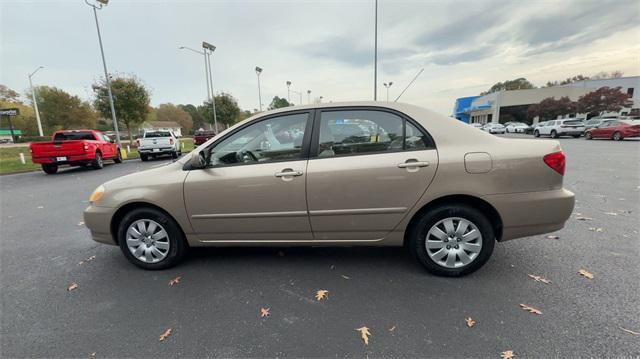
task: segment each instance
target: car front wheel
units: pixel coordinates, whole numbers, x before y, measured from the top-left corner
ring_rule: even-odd
[[[556,131],[554,130],[552,130],[550,134],[550,137],[553,138],[558,138],[558,135]]]
[[[592,133],[590,132],[586,132],[585,135],[585,139],[589,140],[593,139]]]
[[[154,270],[166,269],[180,262],[187,250],[186,240],[177,223],[169,216],[163,212],[152,208],[137,208],[126,214],[120,223],[118,231],[118,243],[125,257],[133,264],[143,269]]]
[[[492,225],[482,212],[472,207],[465,205],[443,205],[427,212],[416,222],[409,234],[409,244],[411,252],[424,267],[430,272],[437,275],[454,277],[461,276],[474,272],[487,262],[493,252],[495,237]]]
[[[616,131],[613,135],[613,140],[618,141],[622,140],[623,138],[620,132]]]
[[[102,169],[104,165],[103,159],[101,154],[100,152],[96,152],[95,158],[92,162],[92,167],[95,169]]]
[[[534,131],[534,137],[540,137],[540,135],[539,131],[535,130],[537,131]]]

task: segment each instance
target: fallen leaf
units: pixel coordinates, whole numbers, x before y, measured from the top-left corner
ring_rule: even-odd
[[[599,227],[591,227],[590,226],[589,231],[599,232],[603,232],[603,228]]]
[[[636,332],[625,328],[620,327],[620,329],[624,331],[633,335],[636,335],[640,336],[640,332]]]
[[[586,270],[585,269],[581,269],[577,272],[581,275],[589,279],[593,279],[594,277],[594,275]]]
[[[617,216],[618,214],[619,213],[611,212],[605,212],[605,214],[613,216]]]
[[[348,280],[350,279],[351,278],[345,275],[341,275],[341,277],[347,280]]]
[[[80,286],[76,283],[74,282],[68,287],[68,291],[72,291],[77,289]]]
[[[525,304],[520,304],[520,307],[525,310],[528,311],[533,314],[540,315],[543,313],[539,310],[533,307],[529,306]]]
[[[170,285],[168,286],[173,286],[179,283],[180,283],[181,279],[181,276],[178,276],[178,277],[171,279],[168,284]]]
[[[371,334],[366,326],[363,326],[363,327],[356,329],[356,330],[360,332],[362,340],[364,341],[365,345],[368,345],[369,339],[369,337]]]
[[[574,213],[574,215],[579,216],[583,215],[580,213]]]
[[[84,224],[83,220],[82,222],[81,220],[78,224],[78,226],[83,226]]]
[[[329,291],[327,290],[318,290],[316,293],[316,294],[315,298],[319,301],[323,299],[328,299],[328,295]]]
[[[260,317],[269,317],[270,315],[270,308],[261,308],[260,313]]]
[[[581,217],[576,217],[576,220],[585,221],[591,220],[594,218],[589,217],[585,217],[579,216]]]
[[[90,261],[92,261],[97,257],[94,255],[92,256],[91,256],[79,262],[78,265],[82,265],[83,264]]]
[[[508,350],[501,353],[501,358],[504,359],[511,359],[515,358],[515,355],[513,351],[512,350]]]
[[[172,332],[172,329],[170,328],[168,328],[165,332],[160,335],[159,340],[160,341],[164,341],[167,337],[171,336]]]
[[[476,323],[477,322],[470,317],[469,317],[465,319],[466,325],[470,328],[472,328]]]
[[[555,235],[549,235],[545,238],[550,239],[559,239],[559,236]]]
[[[393,326],[388,330],[391,332],[393,332],[396,328],[395,324],[394,326]]]
[[[39,206],[36,208],[41,209],[45,208],[43,207],[45,206]]]
[[[97,356],[95,355],[98,353],[94,352],[90,354],[90,358],[91,356],[92,358]]]
[[[536,281],[539,282],[541,282],[547,284],[551,284],[551,281],[543,277],[535,275],[529,274],[527,275]]]

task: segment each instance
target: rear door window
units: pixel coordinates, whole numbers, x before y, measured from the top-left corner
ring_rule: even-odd
[[[170,132],[166,131],[156,131],[154,132],[149,132],[145,133],[145,138],[154,138],[169,137],[171,136]]]

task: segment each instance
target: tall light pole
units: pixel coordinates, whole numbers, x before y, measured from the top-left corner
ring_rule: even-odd
[[[114,130],[116,137],[116,141],[119,148],[122,149],[117,121],[114,104],[111,86],[106,63],[103,47],[99,25],[97,15],[97,10],[101,9],[108,4],[108,0],[95,0],[99,4],[94,3],[90,3],[89,0],[85,0],[85,3],[89,6],[93,8],[94,15],[99,42],[105,77],[109,98],[109,102],[110,106],[111,114]]]
[[[289,90],[295,94],[298,94],[299,96],[299,101],[300,99],[299,105],[302,105],[302,92],[300,92],[293,90]]]
[[[291,81],[286,81],[287,89],[288,89],[288,93],[287,100],[289,103],[290,105],[290,89]]]
[[[386,100],[388,103],[389,99],[389,87],[391,87],[393,83],[394,82],[390,82],[388,83],[383,83],[383,84],[386,89]]]
[[[377,43],[378,35],[377,37],[378,9],[378,0],[375,0],[375,15],[374,36],[374,101],[377,101]]]
[[[202,46],[206,55],[208,62],[209,76],[209,80],[211,87],[211,97],[212,107],[214,120],[214,124],[216,135],[219,131],[217,121],[217,117],[215,101],[215,94],[214,90],[212,77],[211,58],[211,54],[215,51],[216,47],[213,45],[203,41]]]
[[[203,55],[204,62],[205,76],[207,92],[207,100],[211,100],[211,93],[210,88],[208,66],[206,53],[203,51],[199,51],[189,47],[184,46],[180,46],[179,49],[192,51],[193,52],[198,54]],[[211,129],[211,127],[208,128]]]
[[[32,98],[36,115],[37,122],[39,134],[40,137],[43,137],[43,131],[40,117],[34,88],[32,82],[32,76],[41,69],[44,67],[40,65],[37,69],[28,75]]]
[[[311,104],[310,99],[311,90],[307,90],[308,98],[308,104]]]
[[[258,84],[259,100],[260,112],[262,112],[261,92],[260,83],[260,75],[263,69],[257,66],[255,67],[255,71],[257,75]]]

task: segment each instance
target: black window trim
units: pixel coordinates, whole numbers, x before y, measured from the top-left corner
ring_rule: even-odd
[[[309,159],[328,159],[345,157],[371,155],[383,154],[387,153],[410,152],[432,150],[436,150],[437,148],[435,141],[428,131],[426,131],[422,125],[406,114],[396,110],[384,107],[370,106],[341,106],[337,107],[326,107],[316,108],[314,111],[313,129],[309,154]],[[406,145],[406,138],[403,139],[403,148],[398,150],[391,150],[364,152],[344,154],[327,157],[319,157],[319,139],[321,119],[322,112],[336,112],[339,111],[374,111],[390,113],[399,117],[403,120],[403,136],[406,136],[406,122],[410,123],[428,139],[427,147],[422,149],[405,149]]]

